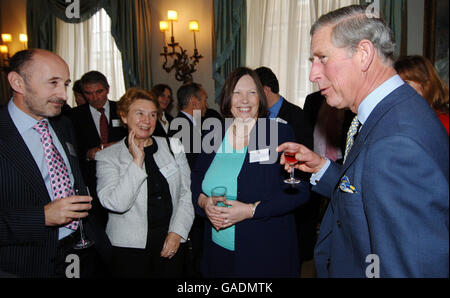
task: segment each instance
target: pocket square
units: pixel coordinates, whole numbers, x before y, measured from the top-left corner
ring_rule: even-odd
[[[339,187],[341,190],[342,191],[348,193],[357,193],[356,189],[352,184],[351,186],[350,181],[348,177],[344,175],[341,179],[341,181]]]

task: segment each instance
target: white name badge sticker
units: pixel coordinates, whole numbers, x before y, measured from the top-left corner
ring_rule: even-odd
[[[166,179],[174,174],[178,171],[177,165],[173,162],[171,163],[160,169],[159,169],[161,173]]]
[[[67,147],[69,151],[70,155],[75,156],[77,156],[77,154],[75,150],[73,145],[71,143],[67,142],[66,143]]]
[[[112,119],[112,127],[119,127],[123,124],[122,123],[120,119]]]
[[[277,117],[276,120],[276,122],[284,124],[288,124],[289,123],[285,120],[281,118]]]
[[[267,148],[265,149],[263,149],[251,151],[249,152],[250,156],[250,163],[258,162],[262,162],[269,161],[269,149]]]

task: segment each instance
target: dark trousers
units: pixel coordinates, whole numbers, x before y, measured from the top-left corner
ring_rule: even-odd
[[[183,262],[186,248],[184,244],[180,244],[180,247],[177,253],[170,259],[161,257],[160,254],[164,244],[165,239],[167,235],[167,226],[150,229],[146,248],[144,249],[118,247],[113,246],[113,266],[112,271],[113,277],[122,278],[181,278],[183,270]]]
[[[185,277],[194,278],[202,278],[201,266],[203,255],[203,251],[204,225],[204,219],[196,215],[192,226],[189,235],[189,240],[187,244],[185,262],[184,267]]]

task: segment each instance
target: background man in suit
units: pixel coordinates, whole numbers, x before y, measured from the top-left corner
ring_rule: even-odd
[[[269,111],[269,118],[277,118],[287,122],[293,128],[297,142],[303,144],[309,148],[313,149],[313,140],[312,129],[303,110],[298,106],[289,102],[279,94],[279,83],[277,77],[270,68],[264,67],[260,67],[255,70],[263,86],[267,100]],[[316,234],[317,218],[319,206],[319,202],[315,200],[310,200],[295,210],[295,216],[297,227],[300,257],[300,266],[304,261],[312,259],[312,253],[315,242]],[[309,179],[309,175],[296,171],[296,177],[302,177],[304,180]]]
[[[178,89],[177,94],[179,109],[180,110],[176,118],[173,119],[175,125],[171,125],[168,135],[181,137],[180,139],[184,146],[187,159],[191,169],[193,169],[197,157],[200,151],[194,149],[201,144],[193,144],[197,141],[201,141],[201,119],[205,114],[208,107],[207,98],[207,93],[201,85],[197,83],[188,83],[183,85]],[[194,116],[194,111],[199,111],[200,119],[197,120]],[[177,126],[180,122],[188,125]]]
[[[297,141],[303,144],[309,148],[312,148],[313,144],[312,130],[304,112],[299,106],[291,103],[279,94],[279,83],[277,78],[270,68],[264,67],[260,67],[255,70],[264,88],[264,91],[267,98],[269,113],[269,118],[279,118],[285,121],[293,128]]]
[[[82,76],[80,80],[84,96],[88,103],[74,108],[68,115],[74,125],[78,145],[77,150],[81,165],[82,173],[85,181],[93,198],[93,207],[92,214],[100,223],[104,227],[106,226],[107,216],[107,212],[101,205],[98,200],[96,193],[96,171],[95,154],[104,148],[120,140],[126,136],[127,132],[122,125],[116,110],[116,102],[108,100],[109,89],[109,85],[105,76],[101,73],[97,71],[90,71]]]
[[[92,198],[88,196],[74,195],[76,189],[81,189],[85,187],[74,148],[75,140],[70,121],[63,116],[57,117],[67,99],[66,89],[70,81],[68,66],[62,58],[48,51],[37,49],[31,49],[18,52],[11,58],[8,79],[14,94],[8,105],[0,109],[0,266],[1,270],[20,277],[65,277],[66,255],[74,253],[81,257],[80,263],[82,276],[95,276],[96,270],[93,266],[97,257],[85,259],[96,249],[101,251],[104,260],[109,260],[111,246],[104,232],[96,226],[94,222],[87,218]],[[80,218],[84,218],[85,232],[88,238],[95,241],[95,246],[78,252],[73,250],[73,246],[79,239],[78,227]]]
[[[369,14],[364,6],[354,5],[331,12],[319,18],[311,30],[311,55],[312,67],[309,80],[318,84],[329,105],[340,109],[349,108],[356,114],[348,133],[343,165],[331,161],[298,144],[289,143],[280,145],[279,152],[289,147],[297,150],[296,158],[301,162],[296,167],[301,170],[312,173],[311,182],[315,191],[331,199],[323,220],[315,250],[316,269],[319,277],[448,277],[449,271],[448,255],[449,239],[448,221],[449,187],[449,146],[448,135],[435,114],[420,95],[401,80],[392,66],[395,47],[389,27],[381,20]]]
[[[195,163],[201,150],[195,150],[196,148],[200,149],[201,143],[201,121],[205,114],[208,108],[207,98],[207,94],[203,87],[197,83],[187,83],[180,87],[177,92],[178,105],[180,110],[177,116],[171,123],[171,127],[169,131],[169,136],[181,136],[180,140],[183,144],[188,162],[191,170],[195,167]],[[189,235],[188,249],[192,250],[187,254],[188,258],[186,264],[186,275],[190,277],[201,277],[200,267],[202,258],[203,240],[204,220],[196,215]],[[194,110],[200,111],[200,119],[194,118]],[[174,129],[174,124],[180,123],[180,120],[189,126],[183,125]],[[195,141],[199,143],[194,144]]]

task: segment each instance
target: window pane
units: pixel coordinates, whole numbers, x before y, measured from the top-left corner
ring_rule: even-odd
[[[110,19],[105,11],[101,9],[87,21],[77,24],[65,23],[57,18],[57,48],[56,52],[68,63],[71,75],[72,82],[80,79],[83,74],[89,71],[94,70],[100,71],[106,76],[110,85],[110,92],[108,98],[116,102],[125,92],[125,86],[123,76],[121,54],[116,45],[110,31],[111,23]],[[71,89],[68,92],[68,104],[74,107],[75,103]]]

